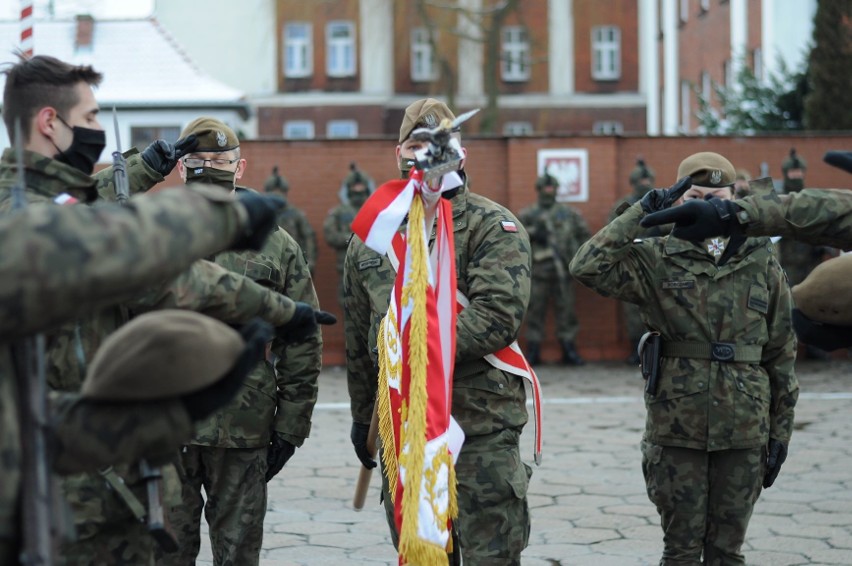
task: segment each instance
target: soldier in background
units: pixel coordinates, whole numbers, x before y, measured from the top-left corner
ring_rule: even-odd
[[[822,246],[815,246],[786,237],[777,242],[781,264],[786,273],[788,282],[791,287],[801,283],[815,267],[821,263],[824,257],[830,250]],[[783,184],[782,189],[784,194],[792,194],[801,191],[805,185],[805,173],[807,169],[807,163],[802,157],[798,156],[795,149],[791,148],[789,155],[782,163]],[[805,344],[804,354],[806,359],[818,361],[827,361],[829,357],[828,353],[812,345]]]
[[[559,182],[553,177],[546,173],[535,181],[539,202],[522,210],[518,217],[528,232],[532,249],[532,283],[529,306],[526,319],[526,350],[529,363],[533,365],[540,363],[540,351],[548,307],[552,299],[555,316],[556,335],[563,352],[562,364],[579,366],[585,363],[576,350],[575,341],[579,326],[576,314],[575,286],[567,267],[576,251],[590,236],[586,222],[577,210],[563,203],[556,203],[556,192]]]
[[[351,224],[355,216],[369,196],[372,189],[372,180],[362,172],[358,170],[356,165],[353,161],[350,165],[350,172],[344,180],[342,188],[345,196],[339,205],[329,211],[323,225],[324,234],[326,241],[336,252],[336,266],[339,279],[338,298],[342,308],[343,302],[343,269],[349,240],[352,234]]]
[[[734,185],[734,198],[739,199],[751,195],[749,183],[752,179],[750,173],[744,169],[741,168],[736,170],[736,177]]]
[[[799,389],[794,367],[796,338],[792,330],[792,297],[770,243],[767,238],[719,237],[691,243],[671,236],[637,241],[642,217],[681,202],[713,196],[719,201],[731,200],[736,171],[727,159],[713,152],[700,152],[683,159],[676,174],[682,180],[669,190],[654,190],[593,236],[575,256],[570,269],[577,279],[603,295],[638,303],[648,329],[642,351],[647,415],[642,444],[642,468],[649,498],[662,518],[664,549],[661,564],[745,564],[741,551],[751,514],[762,489],[772,486],[787,455]]]
[[[528,419],[523,378],[491,365],[484,357],[513,343],[522,323],[529,298],[531,257],[527,234],[509,210],[471,191],[463,169],[464,186],[443,197],[452,199],[458,291],[468,298],[471,304],[458,314],[455,368],[453,377],[452,414],[466,435],[456,466],[459,516],[453,523],[458,532],[463,562],[470,565],[520,565],[520,554],[528,543],[530,524],[527,491],[531,468],[523,462],[519,450],[519,437]],[[396,273],[387,257],[370,250],[358,237],[353,237],[347,253],[344,277],[347,374],[353,421],[351,439],[361,462],[369,469],[377,465],[367,455],[366,444],[377,388],[377,331],[382,314],[386,314]],[[418,100],[406,108],[395,153],[401,173],[406,178],[413,164],[414,152],[426,144],[409,137],[415,128],[436,126],[443,120],[456,118],[445,104],[432,98]],[[398,543],[387,479],[383,474],[384,502],[394,544]]]
[[[279,167],[274,165],[271,176],[264,182],[264,192],[271,194],[276,194],[283,197],[286,202],[278,217],[278,224],[292,236],[300,246],[312,275],[314,275],[318,252],[316,234],[303,211],[289,202],[288,196],[290,185],[286,178],[279,174]]]
[[[181,502],[172,509],[173,524],[181,547],[175,554],[158,554],[158,564],[183,566],[194,563],[200,548],[200,526],[202,510],[208,523],[214,562],[217,566],[236,564],[248,566],[259,563],[267,501],[267,482],[279,472],[309,435],[313,408],[317,398],[317,378],[321,368],[322,340],[319,327],[298,338],[282,332],[271,341],[275,364],[263,363],[251,373],[233,401],[196,426],[196,435],[181,452],[182,481]],[[286,231],[277,228],[258,252],[230,252],[217,255],[213,260],[219,265],[250,278],[312,308],[319,308],[309,269],[297,243]],[[204,180],[228,194],[249,194],[255,191],[236,185],[247,169],[247,161],[241,157],[239,140],[233,130],[216,118],[202,117],[191,122],[183,131],[182,137],[196,136],[199,145],[178,164],[179,173],[186,184]]]
[[[256,195],[239,202],[200,188],[187,191],[169,190],[141,200],[134,199],[126,208],[117,206],[87,207],[32,206],[0,217],[0,413],[0,477],[0,564],[17,564],[23,530],[21,523],[21,476],[34,472],[22,469],[20,413],[10,343],[133,296],[160,281],[174,277],[194,260],[230,247],[259,246],[273,225],[277,208]],[[92,472],[110,465],[135,461],[142,457],[158,460],[171,453],[192,434],[192,423],[229,400],[234,388],[213,386],[191,398],[165,395],[158,400],[110,402],[86,400],[78,394],[52,394],[50,427],[53,468],[60,473]],[[61,517],[62,509],[51,509],[50,516]],[[148,384],[153,376],[143,375]]]
[[[654,170],[647,166],[641,157],[637,159],[636,165],[629,175],[629,181],[633,190],[631,194],[617,202],[610,214],[609,222],[611,222],[625,210],[637,202],[654,188],[655,175]],[[625,361],[631,365],[638,365],[639,359],[637,350],[641,337],[647,330],[642,322],[638,306],[629,302],[621,301],[626,333],[630,344],[630,353]],[[656,227],[641,232],[638,238],[647,238],[665,235],[665,227]]]

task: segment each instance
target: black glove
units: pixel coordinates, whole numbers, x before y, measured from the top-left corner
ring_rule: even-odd
[[[350,435],[350,438],[358,458],[366,469],[372,469],[376,467],[377,463],[369,453],[367,446],[367,441],[369,434],[369,425],[355,422],[353,422]]]
[[[825,163],[826,163],[844,170],[848,173],[852,174],[852,152],[848,151],[827,151],[823,159]]]
[[[277,212],[286,205],[286,201],[279,196],[265,195],[251,191],[237,191],[237,198],[244,207],[248,214],[248,222],[242,233],[232,245],[230,249],[235,250],[243,250],[247,249],[259,251],[262,247],[270,233],[277,229]]]
[[[160,139],[154,141],[142,152],[141,156],[144,162],[150,167],[158,172],[165,177],[172,171],[181,157],[193,151],[197,148],[199,143],[195,134],[192,134],[184,138],[177,140],[174,145]]]
[[[645,228],[672,223],[676,224],[671,235],[684,240],[701,241],[709,237],[718,236],[730,236],[741,231],[742,227],[735,215],[741,210],[733,201],[716,198],[710,198],[706,200],[695,199],[687,201],[676,207],[653,213],[642,218],[640,225]]]
[[[328,325],[336,324],[337,320],[334,315],[325,311],[315,310],[311,305],[301,302],[296,302],[296,309],[291,319],[287,323],[277,328],[277,333],[281,337],[288,343],[297,343],[306,341],[313,336],[317,329],[317,324]]]
[[[640,201],[642,207],[645,213],[649,214],[667,209],[685,193],[692,185],[691,177],[685,176],[670,187],[666,189],[652,189],[645,194]]]
[[[278,474],[287,462],[293,455],[296,449],[294,445],[284,439],[280,433],[274,432],[272,436],[267,455],[267,470],[265,478],[267,483],[277,474]]]
[[[767,448],[767,455],[766,472],[763,481],[763,487],[768,488],[772,486],[779,473],[781,467],[787,456],[787,446],[780,441],[770,438]]]
[[[273,327],[259,318],[254,318],[241,328],[240,332],[245,343],[244,349],[231,369],[215,383],[203,389],[184,395],[181,399],[192,421],[201,420],[229,402],[238,391],[247,376],[265,357],[266,344],[273,338]]]
[[[822,323],[812,320],[799,310],[794,308],[792,312],[793,327],[799,340],[804,343],[828,351],[852,347],[852,327]]]

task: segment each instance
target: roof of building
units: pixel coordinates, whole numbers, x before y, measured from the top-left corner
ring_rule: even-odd
[[[199,69],[166,30],[153,18],[120,20],[95,20],[91,46],[76,48],[77,20],[34,21],[34,53],[53,56],[73,64],[88,64],[105,75],[96,93],[99,103],[104,106],[139,107],[235,107],[247,110],[248,106],[243,93],[214,79]],[[20,33],[20,23],[16,21],[0,21],[0,63],[14,62]],[[6,78],[0,74],[0,89]]]

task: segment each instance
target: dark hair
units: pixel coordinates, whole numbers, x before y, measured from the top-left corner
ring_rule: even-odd
[[[2,72],[7,76],[3,96],[3,117],[11,141],[14,145],[14,123],[20,119],[24,143],[29,141],[30,130],[29,126],[32,119],[43,107],[53,107],[61,114],[66,114],[80,101],[75,89],[77,83],[84,82],[92,86],[98,86],[104,77],[90,66],[74,66],[53,57],[41,55],[29,58],[18,52],[19,61],[15,64],[9,64]]]

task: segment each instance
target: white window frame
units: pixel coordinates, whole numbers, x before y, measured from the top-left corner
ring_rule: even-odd
[[[528,136],[533,134],[534,129],[531,123],[527,121],[507,121],[503,127],[503,135],[506,136],[513,137]]]
[[[726,59],[723,64],[724,83],[726,88],[733,88],[735,81],[733,65],[731,59]]]
[[[339,120],[331,120],[326,123],[326,137],[330,139],[348,139],[357,138],[358,134],[358,123],[356,120],[343,119]],[[340,131],[344,129],[348,129],[348,132]]]
[[[411,57],[410,66],[411,80],[417,82],[428,82],[438,79],[438,71],[436,59],[432,47],[429,35],[429,29],[425,27],[412,28],[410,37],[411,43]]]
[[[350,77],[356,75],[355,30],[354,22],[338,20],[328,22],[326,26],[326,72],[328,77]],[[346,37],[335,37],[335,32],[346,30]]]
[[[501,31],[501,78],[507,82],[520,82],[530,80],[530,49],[529,34],[524,26],[504,26]]]
[[[759,83],[764,83],[764,67],[762,50],[759,46],[753,50],[753,73],[755,77]]]
[[[309,120],[291,120],[285,122],[283,128],[283,134],[285,139],[315,139],[314,123]]]
[[[621,47],[620,28],[616,26],[594,26],[591,34],[592,48],[592,79],[597,80],[617,80],[621,78]]]
[[[593,133],[597,135],[622,135],[624,130],[622,122],[613,120],[594,121],[593,128]]]
[[[705,71],[702,71],[701,76],[701,95],[705,102],[709,104],[712,96],[712,81],[709,72]]]
[[[302,78],[312,76],[313,69],[312,25],[307,22],[287,22],[284,27],[283,57],[284,75],[289,78]],[[293,31],[305,32],[299,36],[294,36]]]
[[[679,19],[680,23],[684,24],[689,21],[690,3],[691,0],[680,0],[679,15]]]
[[[681,83],[681,98],[680,102],[681,108],[680,131],[687,134],[690,130],[691,114],[692,111],[691,106],[691,100],[692,86],[689,81],[683,80]]]

